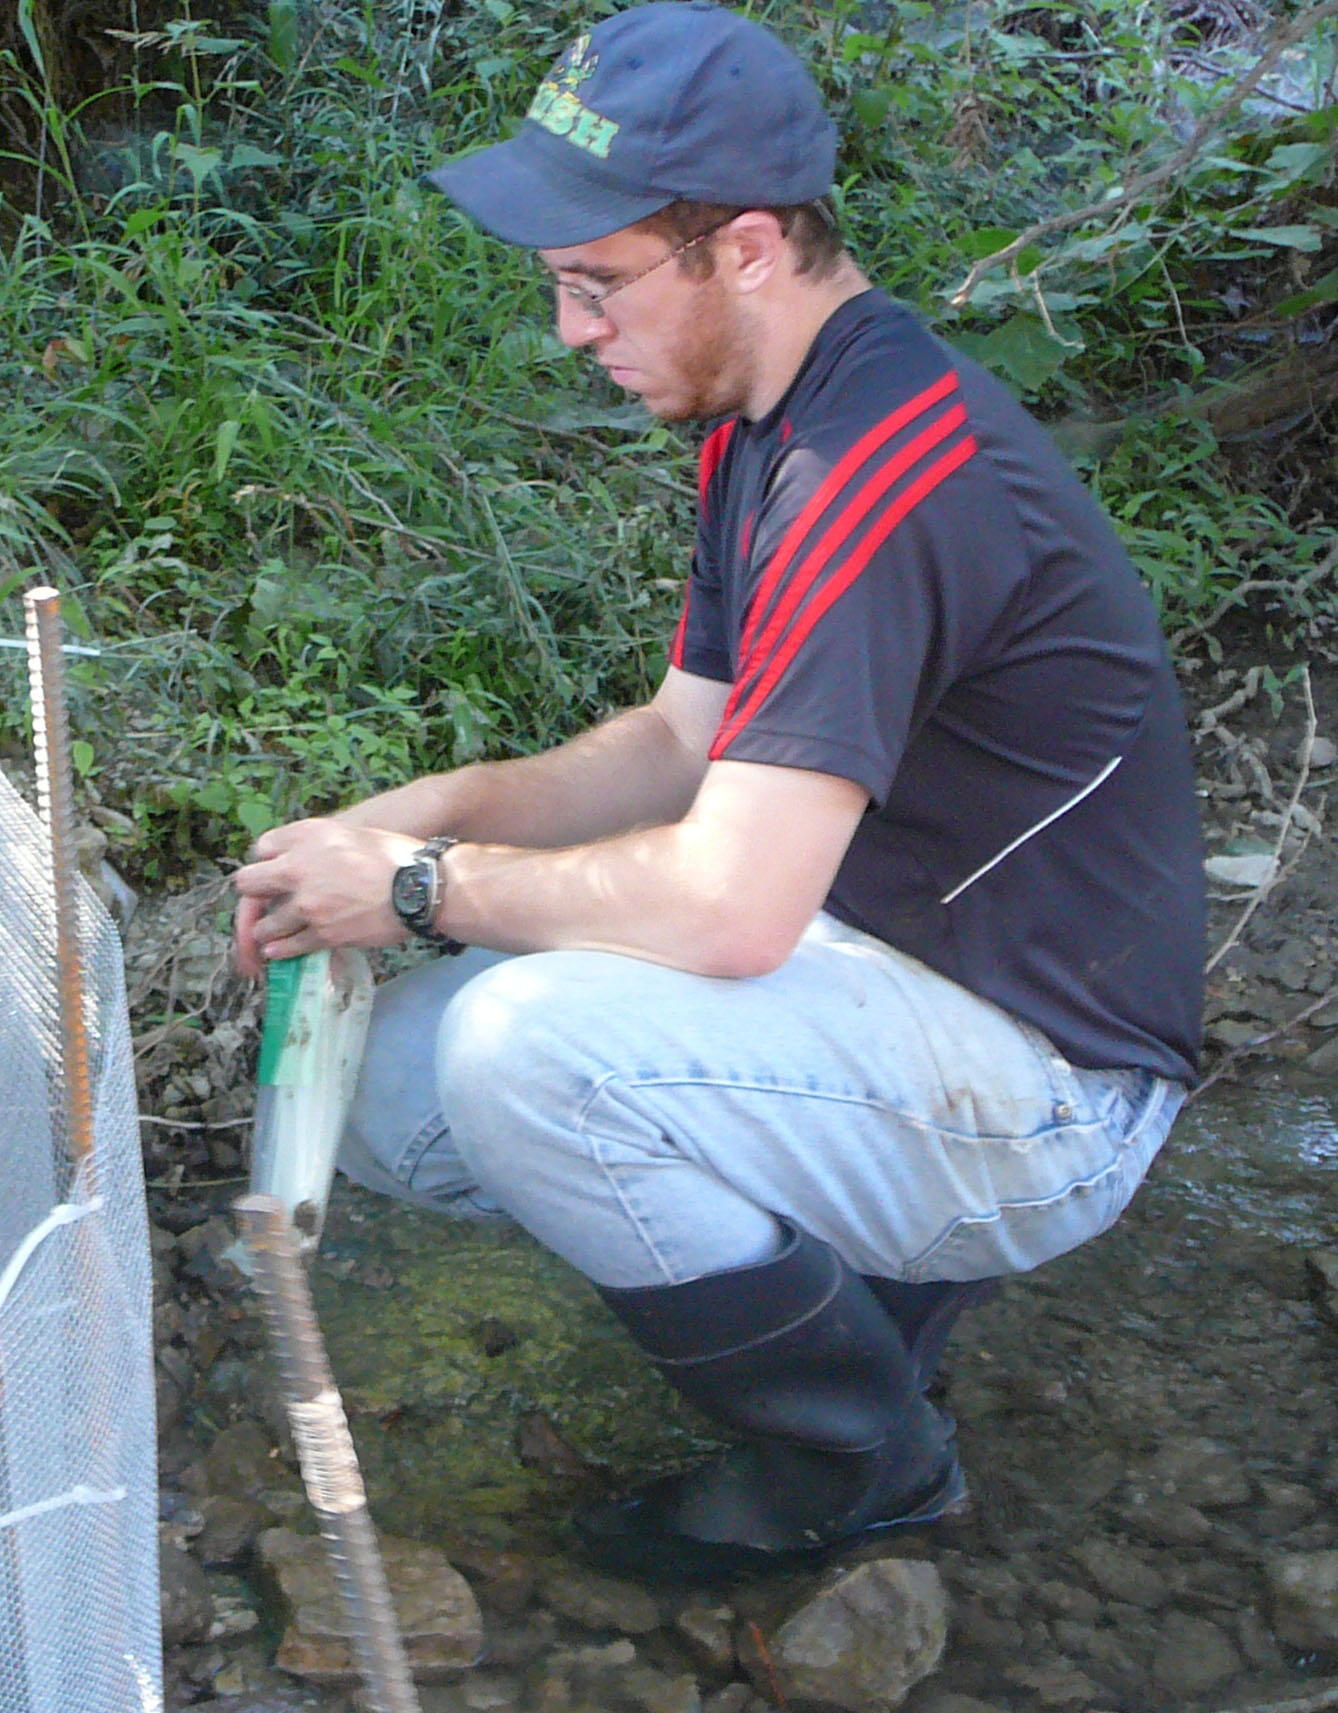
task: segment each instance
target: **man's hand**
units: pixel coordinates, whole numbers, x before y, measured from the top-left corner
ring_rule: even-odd
[[[237,962],[244,975],[260,977],[266,962],[342,945],[373,947],[402,941],[406,931],[390,905],[391,882],[396,868],[413,857],[422,840],[402,834],[352,826],[334,819],[310,819],[265,832],[253,845],[248,863],[234,874],[234,884],[240,898],[235,927]]]

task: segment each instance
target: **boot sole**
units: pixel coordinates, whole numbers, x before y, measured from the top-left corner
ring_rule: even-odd
[[[709,1585],[814,1569],[830,1556],[881,1538],[895,1530],[922,1528],[964,1516],[971,1509],[968,1488],[957,1457],[935,1490],[913,1508],[893,1518],[879,1520],[831,1540],[774,1550],[738,1543],[714,1542],[686,1535],[636,1532],[638,1505],[633,1501],[609,1506],[606,1511],[630,1526],[622,1530],[603,1530],[596,1525],[601,1507],[572,1520],[571,1530],[585,1557],[602,1570],[648,1583],[670,1586]]]

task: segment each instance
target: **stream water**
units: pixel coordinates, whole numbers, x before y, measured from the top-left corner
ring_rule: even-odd
[[[1338,1090],[1293,1078],[1251,1091],[1219,1085],[1188,1107],[1134,1207],[1107,1237],[1005,1288],[996,1301],[961,1323],[947,1362],[947,1404],[956,1416],[975,1506],[966,1518],[890,1549],[932,1560],[948,1587],[953,1617],[942,1669],[905,1704],[912,1713],[968,1709],[967,1696],[993,1709],[1077,1708],[1080,1713],[1175,1713],[1296,1698],[1338,1674],[1338,1651],[1278,1633],[1273,1587],[1285,1557],[1338,1550],[1337,1332],[1326,1318],[1310,1256],[1338,1246]],[[341,1186],[314,1281],[323,1329],[359,1444],[374,1516],[384,1530],[451,1545],[470,1541],[549,1561],[563,1554],[561,1517],[585,1495],[701,1448],[703,1431],[641,1362],[582,1281],[511,1228],[438,1221]],[[429,1692],[434,1710],[509,1704],[482,1679]],[[511,1635],[516,1615],[487,1614],[491,1633]]]

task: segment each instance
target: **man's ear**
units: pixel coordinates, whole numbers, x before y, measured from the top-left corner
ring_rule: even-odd
[[[763,210],[747,210],[731,222],[726,235],[733,263],[732,273],[736,288],[742,292],[754,292],[772,278],[783,261],[786,241],[778,219],[774,214]]]

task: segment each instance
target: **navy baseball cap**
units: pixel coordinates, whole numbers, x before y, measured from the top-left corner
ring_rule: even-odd
[[[768,29],[706,0],[654,0],[606,18],[573,42],[541,83],[518,133],[509,140],[448,163],[427,176],[473,218],[507,242],[533,248],[560,248],[584,243],[631,225],[680,198],[739,207],[785,206],[816,200],[832,188],[837,131],[801,61]]]

